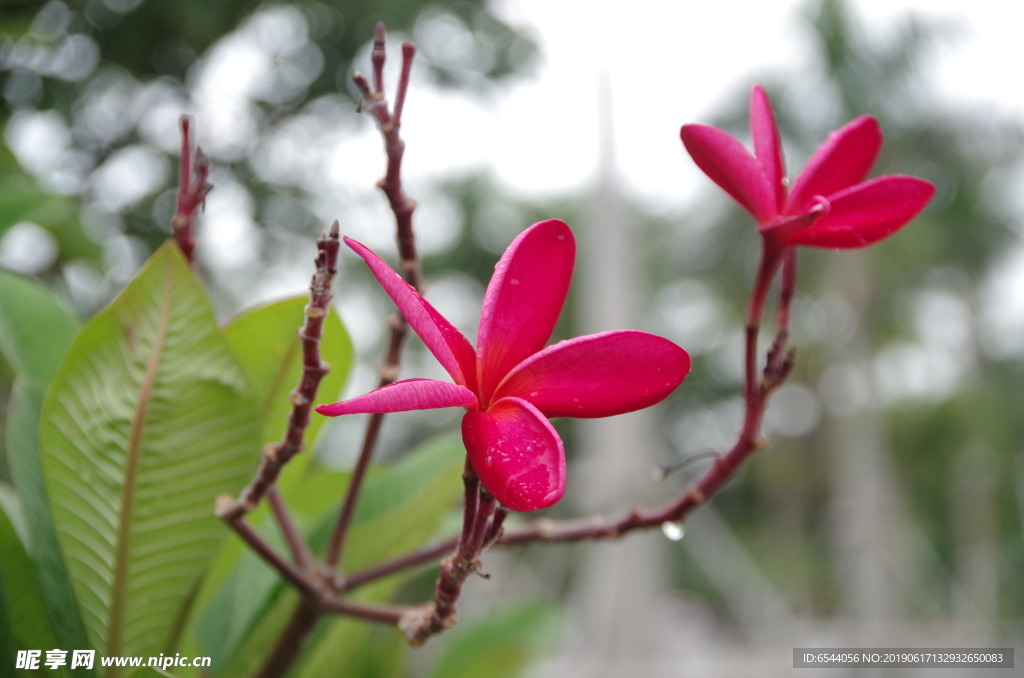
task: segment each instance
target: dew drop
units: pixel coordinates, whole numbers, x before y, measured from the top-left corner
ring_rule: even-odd
[[[558,240],[563,241],[565,240],[565,236],[563,235],[558,235],[557,238]]]
[[[519,283],[518,279],[511,279],[510,282],[511,285],[515,286],[519,285]]]
[[[684,525],[680,522],[675,522],[667,521],[661,524],[662,533],[671,541],[676,542],[682,540],[684,536]]]

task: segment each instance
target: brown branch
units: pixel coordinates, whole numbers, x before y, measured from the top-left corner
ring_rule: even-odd
[[[365,584],[401,571],[436,561],[445,554],[451,553],[458,543],[459,537],[453,537],[444,541],[423,548],[398,558],[345,577],[344,586],[345,591],[353,590]]]
[[[363,76],[357,74],[354,79],[364,98],[364,108],[375,117],[384,139],[387,161],[385,177],[377,184],[385,194],[396,219],[396,231],[404,279],[416,289],[421,290],[420,270],[411,218],[416,204],[405,195],[401,179],[401,164],[405,147],[399,133],[402,110],[404,106],[415,49],[413,45],[403,44],[403,63],[393,115],[389,110],[383,92],[384,43],[385,35],[384,26],[381,22],[376,29],[372,55],[374,84],[372,88]],[[294,613],[293,620],[265,662],[260,678],[274,678],[283,675],[295,660],[312,631],[320,614],[327,612],[357,617],[380,622],[396,624],[407,610],[401,608],[370,606],[349,602],[328,594],[322,594],[316,600],[304,599]],[[373,414],[369,419],[358,459],[355,466],[325,554],[325,568],[317,571],[312,565],[308,569],[330,589],[344,590],[344,579],[336,575],[336,568],[343,556],[344,545],[383,420],[383,414]],[[408,330],[407,322],[399,313],[389,321],[390,335],[388,347],[380,369],[380,387],[398,380],[403,346]]]
[[[225,509],[224,519],[233,520],[255,509],[264,495],[274,484],[285,464],[305,447],[304,436],[320,382],[330,368],[320,357],[319,343],[321,338],[323,325],[333,294],[331,285],[336,274],[339,245],[339,226],[336,220],[329,233],[323,232],[317,241],[316,272],[313,276],[310,287],[310,302],[305,309],[305,322],[299,329],[303,355],[302,374],[299,384],[290,395],[293,406],[289,416],[288,426],[281,441],[266,447],[253,480],[241,493],[230,509]]]
[[[313,602],[304,598],[296,608],[267,658],[256,675],[256,678],[278,678],[287,674],[304,647],[321,616],[320,608]]]
[[[243,516],[231,518],[230,513],[235,500],[227,494],[218,498],[216,513],[223,520],[259,555],[279,572],[301,592],[309,596],[318,597],[323,586],[312,578],[308,570],[299,568],[286,560],[271,547],[248,523]]]
[[[272,509],[283,536],[288,544],[297,565],[304,569],[308,569],[312,564],[312,557],[308,546],[296,527],[276,487],[272,486],[267,493]]]
[[[488,523],[495,510],[495,499],[490,493],[480,489],[476,477],[467,461],[467,467],[472,478],[466,481],[467,506],[470,502],[471,493],[480,495],[472,516],[468,506],[461,535],[454,556],[442,561],[440,574],[436,584],[434,602],[418,608],[412,608],[404,613],[398,623],[399,628],[405,635],[410,645],[416,647],[423,645],[430,637],[454,626],[458,617],[455,605],[461,595],[463,584],[470,575],[479,571],[479,557],[488,529]]]
[[[176,211],[172,221],[174,236],[186,259],[192,264],[195,245],[194,230],[195,212],[204,204],[206,196],[213,187],[208,182],[209,162],[201,148],[195,146],[193,131],[195,121],[191,116],[181,115],[180,122],[182,137],[182,143],[179,178],[179,186]],[[193,159],[193,146],[195,150]]]
[[[385,176],[377,185],[385,194],[396,220],[396,231],[403,276],[408,283],[420,291],[422,286],[411,216],[416,205],[404,192],[401,177],[401,167],[405,146],[400,134],[401,109],[397,104],[393,115],[389,109],[383,91],[384,40],[385,36],[383,22],[376,27],[373,55],[374,85],[372,89],[363,76],[357,74],[354,78],[366,101],[364,107],[376,120],[384,140],[387,162]],[[329,567],[336,567],[343,557],[344,545],[362,486],[375,446],[384,415],[372,414],[368,422],[362,446],[325,554],[325,561]],[[390,337],[387,352],[379,371],[380,377],[379,388],[398,380],[403,345],[408,332],[407,321],[399,314],[390,320]],[[415,47],[404,43],[402,72],[395,100],[404,106]]]

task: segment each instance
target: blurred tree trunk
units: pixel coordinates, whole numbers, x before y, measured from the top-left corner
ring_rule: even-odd
[[[953,588],[952,605],[953,616],[960,628],[979,641],[992,638],[993,624],[998,614],[998,585],[999,573],[994,504],[995,470],[990,449],[983,445],[964,447],[955,460],[950,483],[950,503],[955,551],[954,572],[958,585]]]
[[[581,548],[580,571],[571,599],[571,619],[564,658],[566,670],[577,676],[616,678],[625,675],[649,675],[658,658],[656,643],[660,630],[659,601],[668,593],[663,565],[663,538],[659,532],[630,535],[627,541],[587,544]],[[581,231],[575,287],[579,333],[639,327],[643,297],[634,223],[617,184],[614,169],[613,137],[607,84],[603,82],[601,96],[602,113],[601,167],[586,226]],[[575,466],[582,490],[570,499],[581,512],[620,512],[634,505],[654,500],[650,471],[656,465],[658,440],[654,412],[648,409],[626,415],[597,420],[574,420],[581,458]]]
[[[908,555],[906,532],[907,518],[896,480],[880,405],[871,402],[843,416],[830,416],[826,423],[832,474],[832,536],[843,611],[849,615],[854,625],[853,633],[863,642],[884,642],[890,623],[903,617],[903,603],[899,583],[907,581]],[[829,265],[829,285],[849,306],[856,320],[856,330],[846,344],[833,346],[832,363],[847,362],[868,367],[872,356],[871,347],[872,322],[870,307],[873,294],[869,254],[861,251],[839,253]]]

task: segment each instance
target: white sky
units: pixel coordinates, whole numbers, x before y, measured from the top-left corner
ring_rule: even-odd
[[[543,57],[536,79],[521,83],[487,102],[415,89],[408,100],[405,130],[408,146],[407,167],[411,178],[473,166],[489,166],[505,185],[526,194],[557,193],[580,186],[594,175],[597,159],[599,79],[606,72],[611,92],[619,171],[628,189],[659,202],[681,203],[702,185],[677,140],[680,124],[705,118],[727,94],[757,75],[787,64],[801,64],[807,44],[799,25],[802,0],[719,0],[715,2],[656,0],[503,0],[500,11],[516,24],[528,27],[539,40]],[[1024,88],[1020,87],[1019,69],[1024,62],[1024,44],[1019,34],[1024,6],[1002,0],[858,0],[853,4],[872,30],[884,30],[909,12],[928,17],[949,19],[964,35],[934,60],[931,76],[939,91],[950,99],[983,102],[1024,115]],[[350,142],[367,152],[379,153],[375,132]],[[378,171],[375,162],[366,167],[368,180]]]

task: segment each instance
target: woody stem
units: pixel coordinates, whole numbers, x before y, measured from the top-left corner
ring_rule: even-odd
[[[383,93],[382,71],[384,62],[384,28],[382,22],[376,28],[373,60],[375,85],[372,89],[362,76],[357,75],[354,79],[367,101],[365,108],[376,120],[384,140],[387,162],[385,177],[377,183],[386,196],[396,221],[396,231],[403,277],[411,285],[421,292],[422,284],[413,228],[412,215],[416,205],[404,192],[401,176],[401,166],[404,155],[405,145],[400,135],[400,123],[401,107],[396,104],[394,115],[389,109]],[[330,567],[336,567],[342,560],[345,541],[383,420],[384,414],[371,414],[359,455],[325,554],[325,562]],[[408,332],[408,323],[399,313],[390,320],[390,337],[385,359],[380,369],[379,388],[398,380],[403,345]],[[395,101],[404,104],[415,46],[403,43],[403,66]]]

